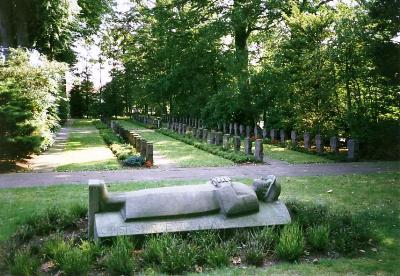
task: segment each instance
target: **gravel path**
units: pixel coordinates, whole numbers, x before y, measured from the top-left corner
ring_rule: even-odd
[[[103,171],[72,172],[64,173],[51,172],[31,173],[20,173],[4,174],[0,175],[0,188],[17,187],[48,186],[60,184],[86,184],[89,179],[103,179],[107,182],[133,182],[149,180],[155,181],[159,180],[188,179],[209,179],[215,176],[227,176],[239,178],[253,178],[271,174],[278,176],[308,176],[337,175],[361,173],[376,173],[389,171],[400,172],[400,162],[358,162],[356,163],[348,163],[296,165],[270,164],[272,165],[248,165],[227,167],[197,168],[166,168],[144,169],[131,170]]]

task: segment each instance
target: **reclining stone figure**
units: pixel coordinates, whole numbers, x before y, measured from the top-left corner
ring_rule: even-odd
[[[280,186],[274,175],[254,180],[253,186],[249,186],[239,182],[233,182],[229,177],[217,177],[203,185],[190,185],[148,189],[122,193],[109,193],[103,181],[90,181],[89,186],[89,236],[97,238],[101,229],[96,228],[96,213],[106,213],[101,219],[99,214],[98,219],[103,221],[105,226],[107,213],[112,213],[112,218],[116,220],[117,213],[119,217],[114,224],[123,225],[125,230],[120,227],[119,232],[124,231],[130,227],[144,227],[144,232],[159,232],[164,230],[148,230],[153,220],[158,223],[172,223],[176,220],[181,223],[184,221],[189,224],[193,222],[199,223],[198,228],[202,228],[204,220],[208,216],[214,220],[213,225],[219,224],[215,228],[224,228],[224,221],[247,215],[260,212],[260,202],[269,203],[277,201],[280,193]],[[188,226],[186,230],[192,230],[193,226]],[[111,218],[108,227],[112,227]],[[286,208],[284,216],[288,216]]]

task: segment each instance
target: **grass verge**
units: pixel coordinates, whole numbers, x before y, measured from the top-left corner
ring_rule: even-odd
[[[325,157],[314,154],[310,154],[297,151],[284,147],[268,144],[264,144],[264,155],[269,158],[284,161],[293,164],[300,164],[323,163],[330,163],[334,162],[334,161]]]

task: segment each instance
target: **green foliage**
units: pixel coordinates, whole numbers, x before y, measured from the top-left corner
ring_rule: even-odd
[[[71,245],[69,241],[67,242],[64,240],[61,234],[56,234],[46,241],[44,243],[42,248],[42,252],[46,257],[47,258],[59,261],[63,258],[64,254],[70,250],[71,249]]]
[[[263,265],[264,257],[263,244],[259,243],[261,242],[257,240],[248,240],[247,243],[245,250],[245,254],[246,262],[250,265],[261,266]]]
[[[24,157],[31,153],[47,148],[53,141],[53,133],[59,126],[60,121],[59,116],[65,117],[64,110],[60,109],[60,103],[64,98],[66,92],[62,92],[63,86],[61,85],[63,76],[64,65],[56,62],[49,62],[41,55],[41,66],[33,66],[29,60],[33,55],[21,49],[16,50],[12,49],[8,58],[4,64],[0,64],[0,149],[0,159],[4,159],[13,160]]]
[[[161,271],[172,274],[176,274],[191,270],[194,266],[196,261],[197,255],[197,249],[192,245],[178,236],[171,235],[170,238],[166,238],[165,246],[162,248],[161,255],[161,262],[160,267]]]
[[[398,144],[400,102],[398,97],[400,45],[392,39],[398,34],[398,1],[374,1],[350,3],[343,1],[327,6],[328,1],[237,1],[232,5],[221,5],[203,2],[186,2],[183,9],[180,2],[160,2],[151,7],[139,6],[123,14],[124,22],[129,22],[133,16],[140,24],[124,25],[118,19],[115,27],[107,33],[105,43],[108,50],[107,55],[122,62],[125,70],[114,70],[112,74],[113,80],[107,84],[104,90],[102,111],[106,117],[132,114],[132,109],[143,114],[168,115],[178,118],[201,118],[210,128],[222,123],[234,122],[252,124],[262,119],[268,127],[279,129],[306,131],[328,137],[335,135],[360,139],[363,158],[398,159],[400,155]]]
[[[31,255],[28,249],[21,249],[16,252],[15,255],[13,262],[10,267],[10,270],[13,275],[22,276],[27,276],[36,275],[38,272],[38,268],[39,270],[40,263],[37,257]]]
[[[310,227],[307,231],[307,240],[309,244],[313,250],[318,252],[322,252],[327,250],[329,245],[329,227],[326,225],[315,225],[317,226]]]
[[[127,237],[117,237],[115,242],[110,249],[108,254],[106,255],[105,264],[107,271],[114,275],[130,275],[133,271],[135,267],[135,261],[133,258],[133,250],[134,246],[131,240]]]
[[[229,265],[229,256],[227,250],[223,247],[216,247],[207,252],[205,252],[206,254],[206,264],[211,267],[215,268],[227,266]]]
[[[82,250],[76,247],[72,247],[67,250],[61,257],[62,258],[56,260],[59,264],[60,269],[66,274],[64,275],[72,276],[87,275],[89,271],[90,267],[90,260],[87,254]]]
[[[324,205],[305,203],[295,201],[291,201],[286,204],[294,221],[295,221],[305,229],[309,229],[321,226],[319,236],[313,241],[309,241],[310,245],[314,247],[313,242],[320,243],[325,248],[327,248],[326,241],[327,230],[329,234],[329,243],[332,248],[338,252],[345,254],[353,254],[359,249],[368,246],[369,241],[377,240],[375,236],[371,231],[371,229],[368,225],[368,222],[371,221],[371,214],[364,212],[357,213],[353,215],[347,211],[334,211],[330,210]],[[329,225],[329,229],[328,227],[323,225]]]
[[[276,252],[279,257],[284,260],[290,261],[294,261],[298,260],[301,255],[302,257],[305,247],[305,242],[303,233],[300,225],[296,223],[291,223],[293,224],[286,225],[283,229],[280,235],[278,243],[276,247]]]
[[[29,217],[28,217],[24,223],[20,225],[18,229],[14,235],[14,239],[21,242],[25,242],[31,239],[35,235],[45,235],[58,230],[62,230],[76,227],[78,219],[82,218],[86,216],[87,211],[86,207],[81,205],[75,204],[68,210],[63,209],[58,206],[53,206],[50,208],[46,209],[46,211],[41,213],[34,213]]]
[[[194,139],[189,136],[182,136],[171,131],[164,129],[159,129],[155,131],[171,137],[175,139],[183,142],[205,151],[224,158],[232,161],[236,163],[256,162],[253,156],[248,156],[242,152],[238,152],[233,150],[225,150],[218,146],[204,143],[198,141]]]
[[[153,264],[161,269],[161,271],[171,274],[178,274],[193,268],[195,264],[197,256],[197,247],[183,239],[180,236],[171,234],[164,234],[159,236],[153,237],[146,242],[144,248],[143,257],[144,261],[150,264]]]
[[[144,165],[145,163],[145,159],[143,157],[139,156],[133,156],[126,158],[123,162],[124,166],[135,167],[140,167]]]

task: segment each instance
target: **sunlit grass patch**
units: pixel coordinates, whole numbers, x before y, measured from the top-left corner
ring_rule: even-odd
[[[267,158],[279,160],[294,164],[298,164],[321,163],[330,163],[334,161],[324,157],[313,154],[309,154],[296,151],[281,147],[268,144],[264,144],[264,154]]]

